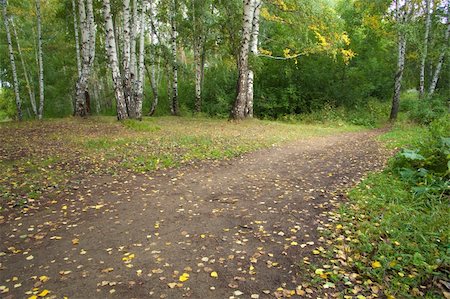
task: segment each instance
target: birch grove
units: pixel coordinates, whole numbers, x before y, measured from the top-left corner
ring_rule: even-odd
[[[326,0],[287,1],[239,0],[222,1],[204,0],[81,0],[25,1],[1,0],[2,12],[3,66],[0,76],[0,118],[39,118],[56,117],[69,115],[86,116],[116,112],[119,120],[130,118],[141,120],[146,116],[198,114],[232,118],[236,120],[257,117],[279,118],[291,114],[309,113],[329,104],[334,108],[364,106],[374,99],[391,102],[389,119],[396,120],[402,95],[405,91],[417,90],[423,105],[445,98],[449,90],[448,61],[449,26],[448,21],[448,0],[407,1],[403,0],[382,1],[376,5],[349,5],[343,0],[337,0],[335,8]]]

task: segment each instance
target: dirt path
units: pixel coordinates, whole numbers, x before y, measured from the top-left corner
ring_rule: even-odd
[[[374,139],[376,131],[307,139],[282,147],[263,150],[228,161],[198,163],[171,170],[159,171],[145,175],[129,174],[125,176],[92,178],[83,188],[53,195],[48,201],[48,208],[0,223],[0,284],[3,288],[2,298],[27,298],[35,294],[49,293],[46,297],[63,298],[177,298],[259,298],[273,298],[276,289],[295,290],[298,285],[308,292],[305,296],[314,297],[319,290],[309,287],[308,262],[314,263],[316,255],[311,252],[325,246],[318,233],[327,217],[326,213],[341,197],[339,191],[355,182],[368,171],[380,168],[385,156]]]

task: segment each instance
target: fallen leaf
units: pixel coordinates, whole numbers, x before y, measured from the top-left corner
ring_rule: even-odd
[[[381,263],[378,261],[374,261],[373,263],[372,261],[372,265],[371,263],[373,269],[381,268]]]
[[[48,293],[49,295],[49,291],[45,289],[46,290],[44,290],[37,295],[39,297],[45,297]]]
[[[189,279],[189,275],[188,273],[184,273],[179,277],[179,281],[182,282],[184,282],[188,280]]]

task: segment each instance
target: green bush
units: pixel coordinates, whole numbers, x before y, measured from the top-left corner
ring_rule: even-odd
[[[419,94],[415,91],[408,91],[402,95],[400,106],[400,111],[405,112],[409,119],[419,124],[429,124],[435,120],[442,117],[448,113],[448,105],[447,100],[445,97],[437,95],[431,98],[420,99]]]

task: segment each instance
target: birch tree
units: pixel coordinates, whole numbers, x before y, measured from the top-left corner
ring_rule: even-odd
[[[40,0],[36,0],[36,13],[37,21],[38,43],[38,56],[39,74],[38,78],[39,82],[39,102],[38,119],[42,119],[43,115],[44,103],[44,76],[43,61],[42,40],[41,17],[41,11]]]
[[[131,66],[131,29],[132,25],[130,13],[130,0],[124,0],[123,3],[123,55],[122,60],[123,80],[125,101],[129,117],[134,118],[135,114],[135,109],[133,104],[132,95],[132,89]]]
[[[405,63],[406,45],[407,44],[406,35],[404,31],[404,25],[406,21],[408,13],[407,12],[409,4],[408,0],[404,3],[402,8],[400,8],[400,0],[395,0],[395,18],[397,23],[398,37],[398,47],[397,68],[394,81],[394,93],[392,101],[392,105],[389,119],[392,121],[396,120],[398,114],[402,81]]]
[[[194,57],[195,81],[195,112],[201,112],[202,104],[202,92],[204,75],[204,71],[206,55],[206,44],[210,30],[211,20],[213,17],[215,4],[210,1],[204,1],[192,0],[190,3],[190,9],[192,17],[192,39],[192,45]],[[210,9],[211,13],[207,14]]]
[[[258,55],[258,49],[259,27],[259,20],[260,12],[262,4],[262,0],[254,0],[252,27],[251,37],[250,50],[251,55],[255,57]],[[254,89],[254,74],[253,70],[249,69],[248,74],[248,80],[246,104],[245,112],[245,116],[252,118],[253,116]]]
[[[76,58],[77,66],[78,76],[81,77],[81,60],[79,42],[79,31],[78,24],[77,11],[76,7],[75,0],[72,0],[72,11],[74,22],[74,28],[75,42],[76,54]]]
[[[19,86],[16,67],[14,54],[11,37],[9,26],[9,17],[7,14],[7,4],[6,0],[2,0],[1,5],[2,3],[2,12],[5,29],[7,37],[9,56],[12,71],[13,79],[13,83],[14,89],[18,120],[22,120],[23,116],[22,111],[22,104],[19,91]]]
[[[436,68],[434,72],[430,86],[429,92],[429,96],[431,96],[435,93],[440,74],[448,49],[449,40],[450,32],[450,0],[447,1],[446,10],[446,17],[447,27],[444,36],[444,43],[441,50]]]
[[[140,8],[140,25],[139,50],[138,67],[137,71],[136,92],[135,98],[136,100],[136,119],[142,119],[142,106],[143,102],[144,80],[144,67],[145,45],[145,6],[142,0]]]
[[[93,4],[92,0],[79,0],[79,14],[81,30],[81,38],[82,42],[81,47],[82,61],[81,74],[77,82],[76,91],[76,115],[81,116],[86,116],[90,111],[90,105],[88,89],[88,84],[94,63],[95,57],[95,49],[96,31],[93,10]]]
[[[31,107],[32,105],[32,110],[35,116],[39,115],[38,114],[37,111],[35,95],[33,86],[31,83],[30,76],[23,55],[18,35],[14,22],[11,18],[10,20],[11,24],[15,38],[19,56],[21,63],[26,83],[26,86],[28,91]]]
[[[244,0],[243,18],[242,29],[242,36],[241,41],[239,58],[238,65],[238,73],[239,71],[237,86],[237,94],[235,102],[231,112],[231,118],[236,120],[240,120],[245,118],[245,111],[247,100],[248,82],[249,60],[249,48],[251,36],[254,10],[253,0]]]
[[[106,38],[105,42],[106,46],[106,51],[109,59],[109,63],[112,73],[112,78],[114,85],[114,89],[116,101],[117,116],[118,120],[128,119],[128,115],[124,96],[122,78],[120,73],[117,50],[116,44],[116,40],[111,11],[110,0],[103,0],[103,12],[105,23]]]
[[[156,28],[154,20],[154,10],[153,1],[149,0],[149,12],[148,16],[149,16],[150,29],[148,35],[150,45],[151,53],[150,51],[151,57],[150,71],[146,65],[143,66],[145,67],[150,81],[153,97],[153,101],[150,109],[148,115],[151,116],[155,113],[158,102],[159,95],[158,91],[158,87],[156,75],[156,65],[160,65],[155,63],[155,58],[156,54],[155,47],[156,43],[155,39],[157,34],[156,32]]]
[[[424,37],[422,54],[420,68],[420,84],[419,88],[420,96],[422,99],[424,97],[425,89],[425,69],[426,61],[428,53],[429,35],[431,24],[430,0],[425,0],[425,12],[426,16],[425,23],[425,30]]]
[[[178,92],[178,72],[177,49],[177,36],[178,34],[176,24],[177,0],[173,0],[172,5],[172,11],[170,12],[171,34],[171,40],[172,62],[172,84],[171,109],[171,114],[177,116],[179,115]]]

